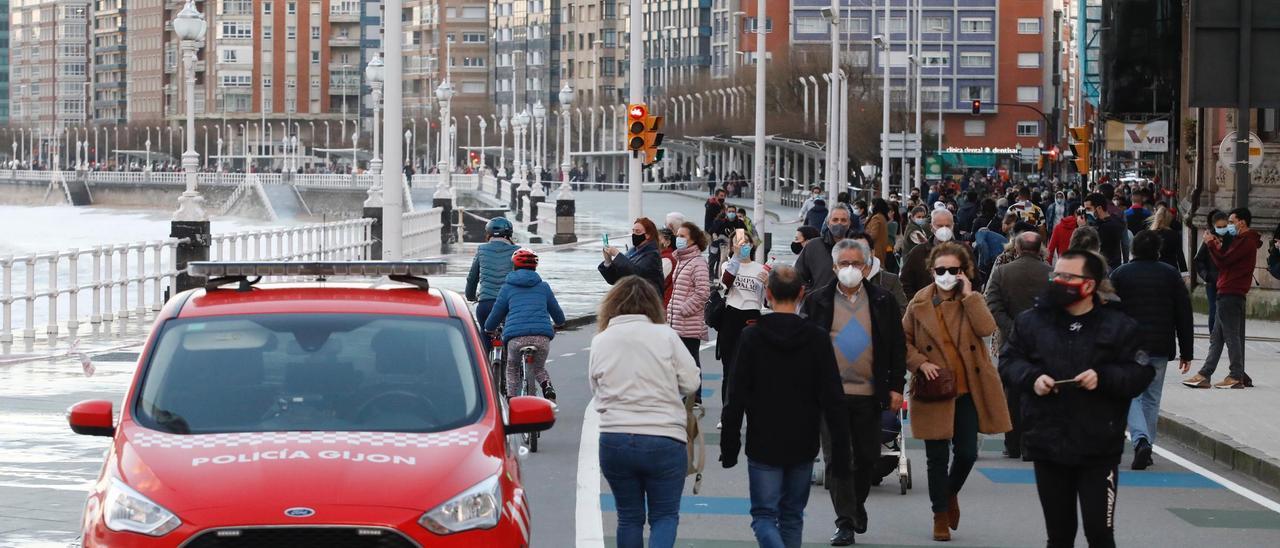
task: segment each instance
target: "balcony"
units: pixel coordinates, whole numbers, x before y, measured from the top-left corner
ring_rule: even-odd
[[[359,22],[361,17],[360,8],[360,2],[345,0],[340,2],[334,1],[330,6],[330,13],[329,18],[330,22]]]
[[[359,47],[359,38],[352,36],[340,36],[336,35],[329,38],[329,47]]]

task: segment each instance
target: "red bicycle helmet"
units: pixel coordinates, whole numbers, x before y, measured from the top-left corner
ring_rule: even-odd
[[[514,268],[519,269],[528,269],[533,270],[537,268],[539,258],[535,252],[529,249],[522,248],[514,252],[512,256],[512,260]]]

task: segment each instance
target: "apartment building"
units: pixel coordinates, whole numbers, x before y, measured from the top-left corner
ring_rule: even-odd
[[[9,82],[10,49],[9,36],[9,0],[0,0],[0,124],[9,124],[9,96],[10,91]]]
[[[60,128],[84,123],[86,119],[89,77],[89,30],[91,5],[88,0],[10,0],[11,45],[9,74],[12,91],[10,102],[11,123],[23,125]]]
[[[669,94],[678,89],[693,86],[710,75],[712,63],[712,5],[710,1],[668,0],[644,2],[643,9],[644,24],[643,45],[646,55],[646,96],[650,97]]]
[[[578,105],[593,106],[617,104],[624,101],[626,76],[625,65],[626,52],[627,19],[619,16],[619,0],[563,0],[561,4],[562,23],[561,28],[561,70],[562,80],[572,85],[576,92],[575,100]]]
[[[452,101],[455,110],[474,114],[487,111],[493,103],[491,96],[490,17],[488,5],[466,0],[406,0],[404,21],[405,39],[403,51],[405,114],[413,119],[440,115],[435,106],[435,90],[446,77],[451,81],[455,95]]]
[[[127,82],[126,61],[127,31],[124,0],[96,0],[93,15],[92,44],[92,93],[90,107],[94,124],[116,124],[127,122]]]
[[[165,56],[163,43],[173,34],[166,31],[168,21],[172,15],[169,11],[165,0],[129,0],[124,15],[126,31],[125,40],[128,61],[124,69],[126,95],[125,100],[126,119],[132,123],[140,122],[145,123],[162,120],[164,113]]]
[[[558,92],[562,84],[561,61],[561,19],[553,10],[553,0],[496,0],[491,4],[490,23],[492,34],[492,48],[494,89],[493,95],[496,105],[504,106],[509,111],[519,111],[539,103],[548,106],[558,102]]]

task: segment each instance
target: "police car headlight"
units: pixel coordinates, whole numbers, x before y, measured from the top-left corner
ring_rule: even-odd
[[[426,513],[419,520],[420,525],[434,533],[443,535],[475,529],[491,529],[498,524],[502,511],[502,496],[499,475],[495,475],[488,478]]]
[[[179,527],[181,521],[176,515],[155,503],[117,479],[112,478],[105,495],[104,508],[105,525],[113,531],[128,531],[156,537],[162,536]]]

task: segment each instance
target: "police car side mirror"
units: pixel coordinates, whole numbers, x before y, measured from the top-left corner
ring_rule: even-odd
[[[112,402],[104,400],[91,400],[77,403],[68,410],[68,422],[73,432],[83,435],[100,436],[113,436],[115,432],[113,417]]]
[[[506,434],[518,434],[544,431],[550,429],[556,421],[557,407],[548,400],[542,398],[530,396],[518,396],[510,399],[508,403],[509,407],[508,419],[506,429]]]

